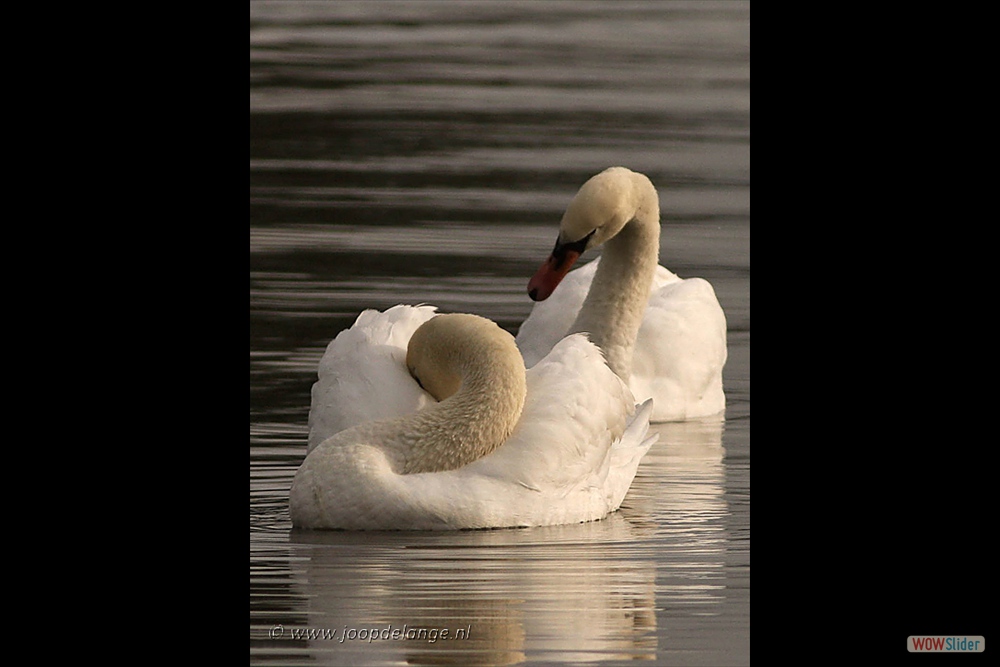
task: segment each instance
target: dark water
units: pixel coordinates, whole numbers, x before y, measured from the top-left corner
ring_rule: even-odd
[[[251,664],[493,664],[651,661],[680,665],[740,665],[749,663],[750,532],[749,3],[735,2],[250,2],[250,641]],[[728,403],[725,421],[662,425],[660,441],[645,459],[621,511],[601,522],[564,527],[441,534],[353,533],[291,533],[286,493],[305,452],[309,391],[323,347],[364,308],[423,302],[487,316],[514,333],[531,308],[525,284],[551,248],[562,211],[578,187],[592,174],[614,164],[645,172],[660,190],[663,227],[660,262],[683,277],[702,276],[713,283],[728,319],[729,358],[724,377]]]

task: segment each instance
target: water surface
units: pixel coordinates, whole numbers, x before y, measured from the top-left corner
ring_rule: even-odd
[[[749,663],[749,412],[749,4],[738,2],[377,2],[373,3],[250,2],[250,639],[252,664],[509,664],[649,661],[679,665],[740,665]],[[366,308],[419,302],[490,317],[513,333],[531,308],[525,284],[551,248],[563,208],[586,178],[615,163],[645,172],[660,189],[662,218],[661,263],[682,276],[701,276],[713,283],[727,316],[730,357],[724,375],[728,404],[725,419],[656,426],[662,435],[642,464],[621,511],[601,522],[562,527],[435,534],[379,533],[303,533],[291,530],[287,495],[294,472],[304,457],[310,388],[325,344]]]

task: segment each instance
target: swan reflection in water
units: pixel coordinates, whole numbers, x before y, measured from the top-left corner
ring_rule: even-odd
[[[294,576],[292,587],[310,627],[336,630],[334,639],[309,641],[306,651],[321,662],[376,663],[403,661],[412,664],[515,664],[528,660],[575,663],[617,659],[653,659],[673,646],[658,646],[657,636],[679,635],[717,608],[724,598],[725,524],[724,469],[721,418],[652,425],[660,439],[645,456],[621,510],[600,521],[569,525],[512,529],[434,532],[292,531],[291,543],[307,547],[308,561]],[[345,629],[387,629],[428,629],[422,637],[379,640],[341,639]],[[449,630],[449,638],[431,641],[430,629]]]

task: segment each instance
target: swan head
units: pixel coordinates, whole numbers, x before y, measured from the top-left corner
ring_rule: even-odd
[[[636,215],[640,205],[640,195],[638,191],[643,185],[652,190],[652,185],[646,177],[623,167],[611,167],[592,177],[583,184],[567,208],[562,218],[556,243],[550,256],[530,281],[528,287],[529,296],[535,301],[541,301],[549,297],[577,260],[587,250],[600,246],[617,235]]]
[[[461,378],[450,359],[447,349],[437,341],[447,340],[452,323],[448,315],[439,315],[422,324],[413,334],[408,344],[406,359],[407,367],[411,375],[423,389],[429,393],[439,402],[456,393],[461,384]]]
[[[513,373],[524,373],[523,361],[512,336],[489,319],[469,314],[442,314],[432,318],[420,326],[413,334],[408,344],[406,360],[408,370],[421,387],[440,402],[455,394],[461,386],[464,378],[476,373],[495,371],[507,366],[514,365]]]

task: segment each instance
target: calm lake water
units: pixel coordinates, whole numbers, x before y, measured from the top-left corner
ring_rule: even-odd
[[[750,3],[736,2],[250,2],[250,663],[262,665],[515,664],[622,664],[638,659],[673,665],[745,665],[750,661]],[[305,454],[310,390],[324,346],[365,308],[421,303],[490,317],[513,333],[531,310],[525,284],[550,251],[563,209],[585,179],[612,164],[645,172],[660,190],[663,227],[660,262],[683,277],[700,276],[712,282],[728,318],[729,357],[724,376],[728,405],[724,420],[657,425],[661,439],[645,458],[620,512],[600,522],[548,528],[442,533],[306,533],[291,530],[287,490]]]

